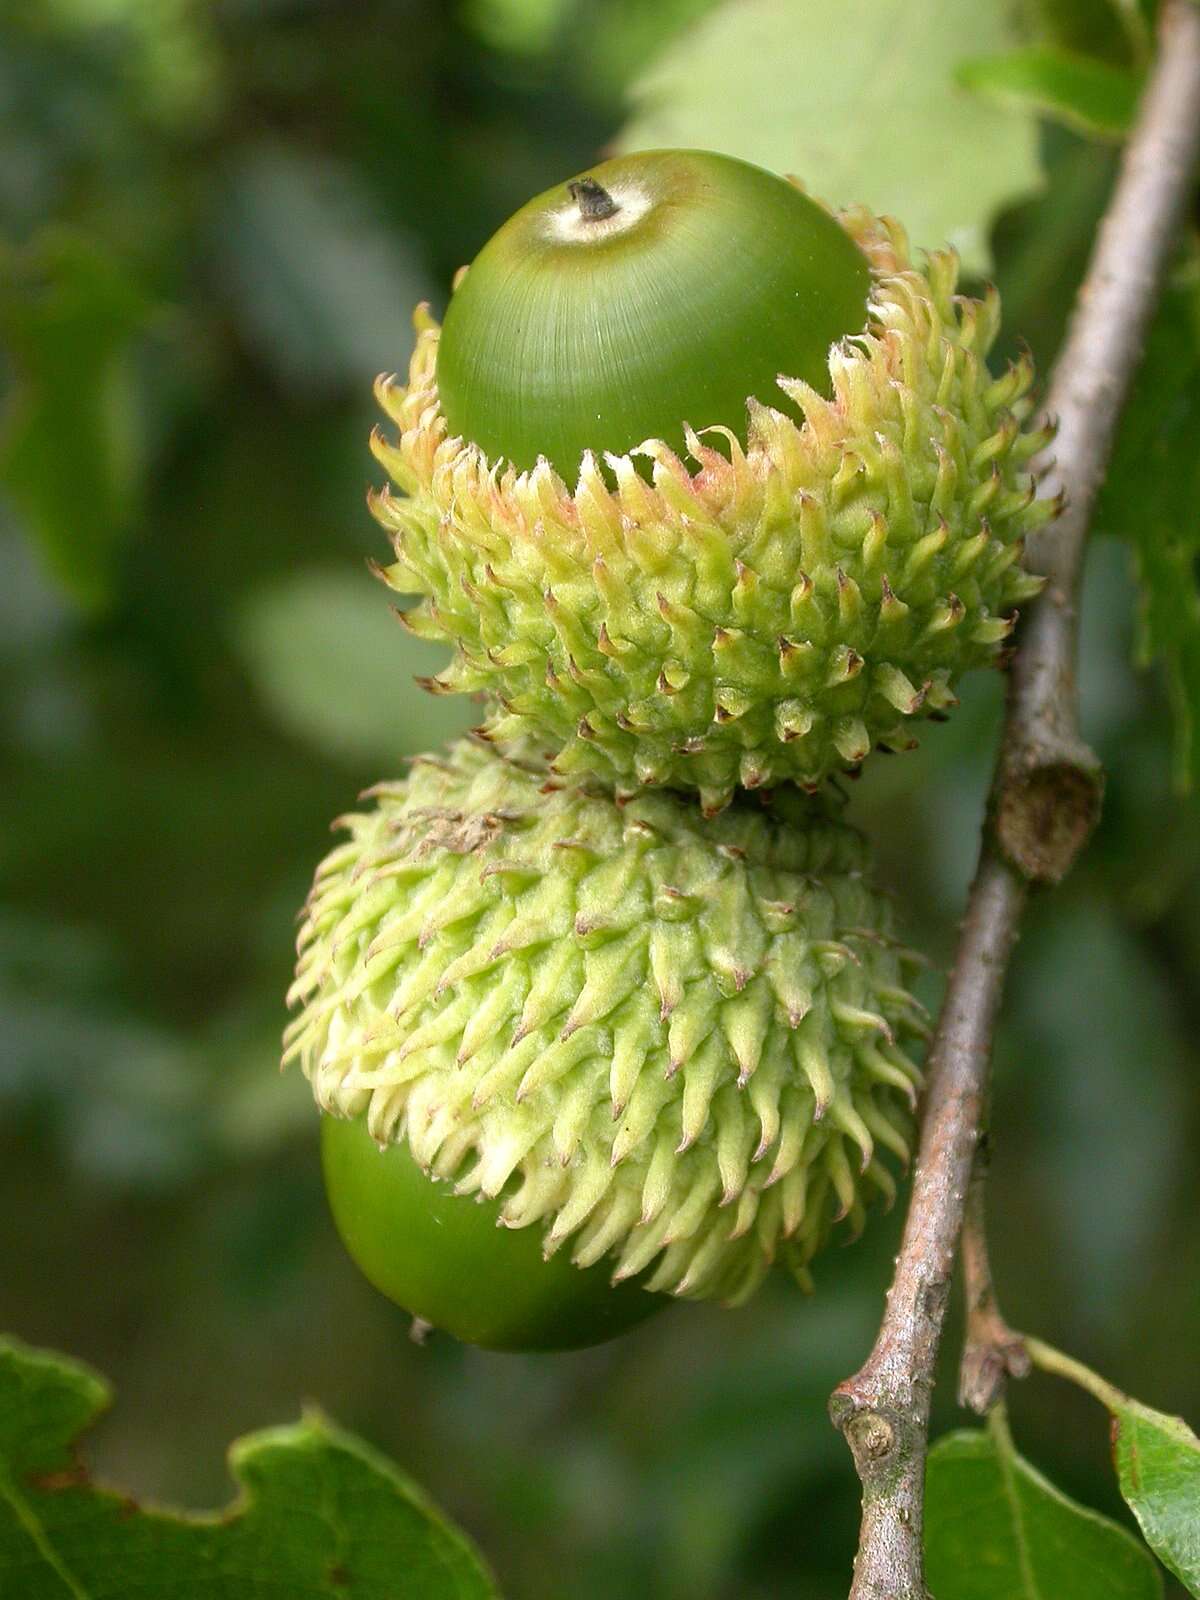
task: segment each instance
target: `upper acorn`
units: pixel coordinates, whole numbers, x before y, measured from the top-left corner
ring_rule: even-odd
[[[403,619],[416,634],[452,643],[454,660],[426,686],[437,692],[485,692],[498,702],[481,731],[499,744],[534,739],[560,773],[592,773],[622,794],[647,783],[696,790],[706,812],[720,810],[736,790],[793,782],[813,787],[835,771],[856,768],[873,747],[911,748],[913,721],[951,708],[959,675],[997,660],[1019,604],[1041,586],[1019,566],[1025,535],[1053,514],[1053,503],[1037,499],[1027,463],[1050,435],[1027,427],[1032,369],[1026,357],[995,377],[985,361],[1000,324],[995,290],[978,300],[956,293],[957,262],[949,250],[913,261],[900,225],[857,208],[833,216],[787,182],[730,158],[699,152],[652,152],[603,163],[529,203],[485,247],[458,285],[441,331],[423,310],[407,384],[381,378],[377,393],[397,432],[372,444],[397,489],[373,496],[373,511],[391,535],[397,560],[382,576],[398,593],[425,597]]]
[[[575,483],[584,451],[623,454],[650,438],[662,439],[679,455],[685,450],[684,427],[726,426],[745,441],[749,395],[768,405],[787,405],[776,380],[784,372],[829,395],[829,346],[864,327],[870,276],[866,258],[833,217],[788,182],[748,163],[702,151],[660,151],[615,158],[530,200],[492,237],[457,285],[442,328],[437,371],[442,409],[451,432],[525,471],[542,455],[567,483]]]

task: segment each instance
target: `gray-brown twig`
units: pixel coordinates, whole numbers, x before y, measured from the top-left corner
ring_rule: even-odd
[[[959,1381],[959,1404],[985,1415],[1001,1398],[1007,1377],[1025,1377],[1032,1367],[1023,1337],[1008,1326],[997,1304],[987,1246],[985,1212],[985,1195],[988,1160],[988,1139],[985,1131],[975,1155],[967,1196],[960,1240],[960,1249],[967,1313],[966,1329]]]
[[[1156,60],[1050,389],[1047,409],[1059,419],[1053,462],[1045,466],[1042,493],[1064,496],[1066,510],[1031,553],[1031,565],[1049,578],[1021,639],[980,858],[930,1055],[925,1110],[902,1244],[877,1341],[865,1365],[834,1392],[829,1410],[850,1445],[863,1487],[863,1519],[850,1600],[927,1600],[923,1562],[923,1495],[930,1396],[953,1264],[982,1124],[993,1034],[1009,957],[1030,884],[1058,882],[1079,853],[1099,813],[1100,765],[1079,737],[1075,675],[1077,607],[1086,538],[1096,497],[1172,243],[1186,203],[1200,139],[1200,12],[1190,0],[1164,0]]]

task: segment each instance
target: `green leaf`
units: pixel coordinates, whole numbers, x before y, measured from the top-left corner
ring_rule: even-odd
[[[0,256],[0,333],[11,358],[14,380],[0,424],[0,482],[59,585],[84,609],[99,610],[111,600],[118,554],[132,527],[141,502],[144,446],[132,352],[149,312],[148,304],[122,264],[96,240],[64,229],[46,234],[26,255]]]
[[[479,720],[478,708],[463,696],[441,697],[421,693],[412,685],[412,677],[436,673],[445,663],[445,651],[406,634],[393,613],[388,596],[364,574],[301,572],[254,592],[242,606],[236,640],[258,692],[281,725],[325,752],[349,760],[386,762],[445,742]]]
[[[1109,139],[1121,139],[1132,125],[1142,85],[1140,74],[1089,57],[1050,47],[1032,47],[962,63],[956,77],[962,86],[1003,107],[1044,114],[1077,131]]]
[[[1194,1596],[1200,1596],[1200,1440],[1181,1418],[1163,1413],[1134,1400],[1080,1362],[1031,1337],[1026,1342],[1030,1356],[1039,1368],[1081,1386],[1111,1413],[1114,1461],[1122,1494],[1136,1516],[1148,1544]]]
[[[1145,1538],[1165,1566],[1183,1582],[1192,1596],[1200,1596],[1200,1440],[1182,1419],[1162,1413],[1126,1397],[1113,1411],[1113,1451],[1122,1493],[1137,1518]]]
[[[1137,657],[1143,667],[1158,659],[1165,665],[1175,720],[1175,777],[1180,788],[1192,788],[1200,777],[1200,743],[1194,735],[1200,708],[1200,604],[1196,566],[1200,553],[1200,344],[1200,278],[1177,282],[1164,297],[1151,330],[1096,512],[1095,529],[1127,540],[1132,545],[1142,590]]]
[[[673,145],[709,147],[797,175],[822,199],[838,205],[860,202],[901,217],[913,240],[924,247],[953,243],[971,273],[988,269],[988,233],[997,211],[1040,186],[1035,118],[1003,113],[957,87],[953,72],[965,57],[1007,49],[1019,43],[1001,0],[827,0],[729,0],[675,41],[635,87],[635,114],[617,143],[624,150]]]
[[[97,1486],[78,1457],[77,1438],[109,1404],[108,1387],[99,1376],[77,1364],[3,1338],[0,1342],[0,1593],[28,1600],[87,1600],[120,1594],[193,1600],[414,1600],[494,1600],[498,1592],[473,1548],[388,1461],[314,1412],[299,1423],[254,1434],[233,1444],[228,1458],[239,1496],[223,1513],[199,1515],[144,1509],[119,1492]]]
[[[1159,1600],[1162,1594],[1161,1578],[1148,1553],[1130,1533],[1100,1514],[1072,1502],[1016,1453],[1002,1423],[989,1431],[964,1430],[940,1439],[929,1454],[926,1489],[926,1546],[928,1583],[938,1600]]]

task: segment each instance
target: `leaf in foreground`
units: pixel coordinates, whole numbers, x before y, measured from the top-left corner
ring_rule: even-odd
[[[1026,1338],[1026,1346],[1036,1366],[1079,1385],[1110,1411],[1114,1461],[1122,1494],[1136,1516],[1148,1544],[1194,1596],[1200,1596],[1200,1439],[1181,1418],[1161,1412],[1132,1399],[1082,1363],[1034,1338]]]
[[[804,179],[818,197],[837,206],[861,202],[901,218],[916,245],[931,248],[953,243],[970,273],[988,269],[988,232],[997,212],[1041,186],[1035,117],[1000,110],[961,90],[953,77],[963,58],[1006,50],[1018,42],[1005,5],[996,0],[760,0],[729,0],[675,40],[634,87],[634,117],[617,142],[623,151],[678,145],[712,148]]]
[[[1182,1419],[1161,1413],[1127,1398],[1113,1413],[1113,1448],[1121,1490],[1134,1513],[1151,1548],[1194,1596],[1200,1596],[1200,1440]]]
[[[496,1600],[495,1586],[472,1547],[389,1462],[318,1415],[241,1439],[230,1449],[230,1468],[240,1494],[226,1511],[202,1516],[141,1508],[120,1493],[94,1485],[78,1454],[77,1440],[109,1403],[109,1388],[99,1376],[73,1362],[0,1338],[0,1594],[28,1600],[80,1600],[123,1594],[202,1600]]]
[[[990,1432],[967,1430],[943,1437],[929,1453],[926,1491],[926,1546],[928,1583],[939,1600],[1161,1600],[1162,1582],[1151,1557],[1130,1533],[1103,1516],[1070,1500],[1016,1453],[1002,1428]]]

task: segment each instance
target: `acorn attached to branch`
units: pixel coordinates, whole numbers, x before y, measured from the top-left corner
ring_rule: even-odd
[[[407,384],[381,379],[378,395],[396,430],[373,445],[394,484],[371,501],[396,550],[384,577],[397,592],[425,597],[404,616],[414,633],[453,645],[452,663],[426,685],[437,692],[488,692],[499,704],[481,731],[502,746],[533,740],[562,774],[592,774],[622,795],[646,784],[695,790],[711,814],[736,791],[793,782],[813,788],[834,771],[857,768],[874,746],[911,748],[915,721],[951,708],[961,673],[996,661],[1020,605],[1040,584],[1019,566],[1023,541],[1055,508],[1036,498],[1027,465],[1049,434],[1025,427],[1033,371],[1025,358],[994,378],[985,363],[999,323],[998,296],[959,297],[952,252],[914,263],[899,225],[856,208],[835,218],[791,184],[731,158],[691,150],[621,156],[535,198],[497,233],[458,284],[441,331],[424,312]]]
[[[915,957],[895,940],[890,904],[872,887],[866,841],[843,821],[834,773],[856,769],[873,747],[910,748],[915,721],[947,711],[964,670],[997,661],[1020,603],[1040,586],[1019,564],[1024,538],[1056,509],[1036,498],[1028,465],[1049,432],[1028,428],[1030,363],[988,372],[999,303],[958,296],[952,252],[912,261],[899,225],[857,209],[834,216],[789,183],[722,155],[668,150],[610,160],[528,203],[459,278],[442,330],[423,311],[407,384],[381,379],[378,394],[396,429],[373,443],[395,486],[372,498],[396,551],[385,581],[421,601],[403,616],[414,633],[452,645],[451,664],[425,687],[488,698],[479,737],[415,761],[408,779],[376,788],[374,809],[343,819],[350,837],[320,866],[303,923],[286,1056],[299,1059],[322,1109],[325,1176],[337,1227],[368,1277],[422,1320],[492,1348],[563,1348],[611,1337],[674,1297],[742,1302],[779,1260],[801,1278],[840,1218],[861,1226],[869,1199],[895,1192],[887,1155],[907,1159],[924,1021],[908,986]]]
[[[906,987],[914,958],[894,938],[891,905],[870,884],[867,844],[826,799],[783,791],[770,811],[743,799],[709,821],[683,796],[646,791],[622,806],[597,787],[552,777],[535,758],[507,759],[473,741],[458,742],[444,758],[418,757],[407,780],[378,786],[373,810],[342,819],[350,837],[319,868],[303,924],[287,1053],[300,1061],[322,1109],[352,1126],[328,1129],[326,1160],[335,1217],[366,1272],[416,1314],[486,1344],[549,1343],[546,1320],[512,1331],[503,1292],[481,1322],[477,1295],[428,1281],[427,1259],[411,1266],[403,1223],[381,1233],[374,1213],[392,1145],[423,1170],[430,1205],[490,1203],[504,1227],[533,1233],[547,1256],[569,1256],[590,1309],[576,1342],[605,1337],[648,1309],[640,1292],[598,1315],[595,1278],[683,1297],[744,1301],[777,1257],[801,1275],[840,1217],[858,1227],[870,1196],[895,1193],[885,1154],[906,1159],[918,1071],[906,1045],[925,1031],[920,1008]],[[510,1295],[527,1292],[522,1272]]]

